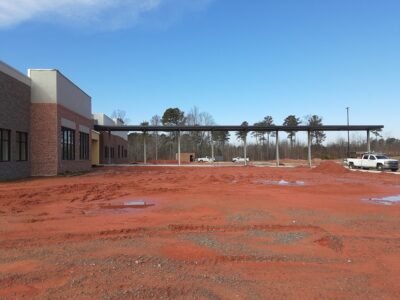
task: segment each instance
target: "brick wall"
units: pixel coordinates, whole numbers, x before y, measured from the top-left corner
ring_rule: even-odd
[[[48,176],[57,175],[57,164],[59,141],[57,138],[58,133],[57,120],[57,105],[49,103],[31,103],[31,135],[32,143],[31,150],[32,164],[31,172],[32,176]]]
[[[30,138],[30,87],[24,83],[0,71],[0,128],[11,130],[10,151],[10,162],[0,162],[0,180],[16,179],[30,176],[30,157],[31,157],[29,144]],[[28,133],[28,161],[17,161],[18,155],[18,147],[16,143],[16,131],[19,131]]]
[[[128,142],[122,138],[121,137],[110,134],[107,132],[102,132],[100,135],[100,164],[109,164],[107,163],[115,164],[128,163],[128,158],[123,155],[121,155],[123,151],[122,150],[122,149],[127,152],[128,148]],[[106,158],[105,155],[105,149],[106,145],[109,148],[114,148],[114,157],[112,158]],[[120,148],[120,156],[118,156],[118,145]],[[110,150],[109,153],[110,155]]]
[[[59,128],[57,137],[59,142],[58,161],[58,173],[85,171],[92,169],[91,168],[91,129],[93,129],[93,121],[86,118],[58,104],[58,128]],[[61,118],[64,118],[68,120],[72,121],[76,124],[75,137],[75,160],[62,160],[61,141]],[[88,160],[80,160],[80,145],[79,128],[79,124],[89,128],[89,156]]]

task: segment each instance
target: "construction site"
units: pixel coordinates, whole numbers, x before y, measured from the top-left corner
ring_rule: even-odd
[[[216,300],[249,299],[400,299],[400,128],[399,124],[400,74],[400,1],[352,0],[321,1],[140,0],[111,1],[107,0],[0,0],[0,239],[0,300],[23,299],[182,299]]]

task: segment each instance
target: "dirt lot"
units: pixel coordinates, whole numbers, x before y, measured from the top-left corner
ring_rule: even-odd
[[[116,299],[120,298],[141,299],[281,299],[316,298],[400,299],[400,204],[384,205],[367,200],[374,197],[400,194],[400,177],[392,174],[376,174],[348,171],[332,163],[326,163],[312,170],[304,168],[232,167],[198,168],[150,167],[101,168],[81,176],[34,179],[0,184],[0,299],[32,298],[49,299]],[[138,209],[123,207],[127,200],[142,200],[155,205]]]

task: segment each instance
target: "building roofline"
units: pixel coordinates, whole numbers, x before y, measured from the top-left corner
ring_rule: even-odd
[[[28,73],[30,77],[30,71],[54,71],[56,72],[68,81],[74,86],[91,99],[92,99],[92,97],[75,83],[60,71],[57,69],[28,69]]]
[[[21,72],[20,71],[1,60],[0,61],[0,71],[17,80],[29,86],[31,85],[31,79],[26,75]]]

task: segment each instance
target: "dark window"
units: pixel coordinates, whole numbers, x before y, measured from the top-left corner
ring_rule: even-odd
[[[115,150],[114,152],[114,147],[111,147],[110,150],[110,157],[113,158],[114,158]]]
[[[371,155],[369,158],[369,160],[376,160],[376,158],[375,157]]]
[[[104,157],[107,158],[108,158],[109,154],[108,152],[110,152],[108,150],[110,149],[106,146],[105,145]]]
[[[89,134],[81,132],[80,133],[80,160],[88,160],[89,158]]]
[[[16,135],[16,140],[18,152],[18,155],[17,160],[20,161],[27,161],[28,157],[28,134],[23,132],[17,132]]]
[[[369,156],[368,155],[364,155],[363,158],[364,159],[368,159]]]
[[[75,131],[71,129],[63,127],[61,128],[61,132],[62,138],[61,136],[62,152],[62,160],[75,160]]]
[[[122,157],[121,156],[121,147],[122,146],[118,145],[118,158]]]
[[[0,129],[0,161],[10,161],[10,130],[2,129]]]
[[[123,151],[126,152],[124,154],[126,159],[127,157],[127,150]]]
[[[121,156],[123,159],[125,154],[124,153],[124,146],[121,146]]]

